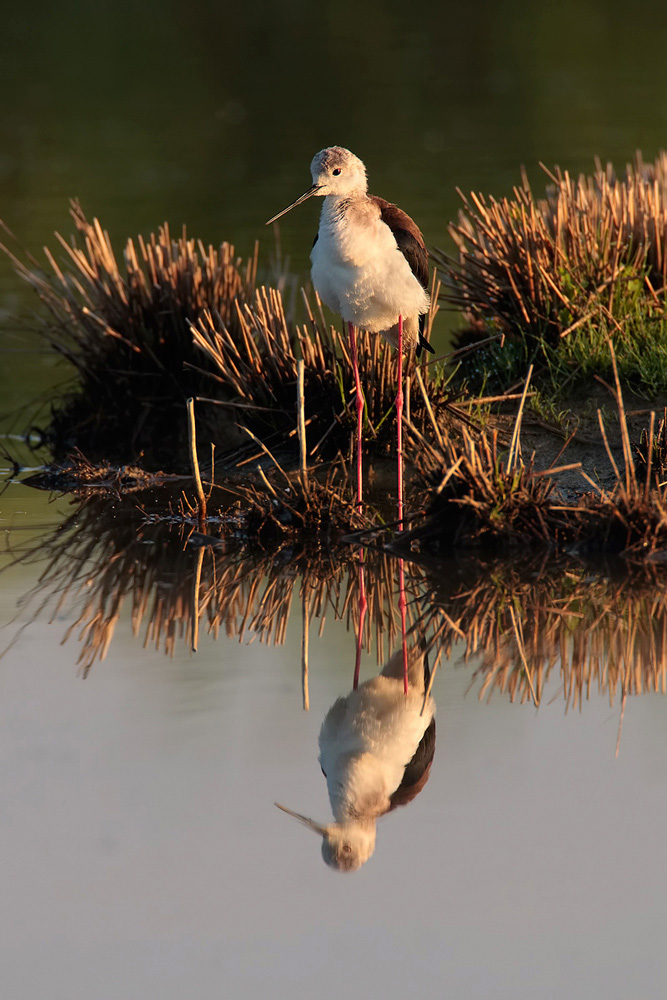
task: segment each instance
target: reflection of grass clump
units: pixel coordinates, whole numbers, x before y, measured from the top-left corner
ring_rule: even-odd
[[[105,658],[125,604],[135,637],[172,655],[181,643],[192,643],[199,632],[271,643],[284,643],[288,619],[295,603],[301,597],[304,618],[317,619],[321,633],[326,617],[346,619],[349,627],[359,627],[359,579],[356,554],[346,548],[313,544],[302,537],[266,530],[261,538],[246,539],[228,528],[227,520],[207,523],[208,534],[200,535],[181,519],[156,519],[139,511],[134,502],[110,506],[106,497],[89,495],[53,533],[14,550],[15,561],[40,564],[39,581],[22,601],[28,622],[43,613],[74,615],[65,637],[77,636],[81,644],[79,663],[85,675],[95,661]],[[381,551],[368,550],[366,555],[368,607],[364,630],[364,646],[376,645],[381,660],[401,630],[395,603],[395,561]],[[415,590],[423,574],[417,567],[408,570],[408,583]]]
[[[473,195],[465,200],[458,224],[450,228],[458,249],[458,259],[435,255],[446,277],[444,296],[463,310],[472,340],[498,335],[496,341],[481,348],[461,373],[477,386],[502,390],[523,377],[530,362],[535,364],[539,382],[544,389],[556,394],[595,373],[610,375],[608,337],[613,340],[621,379],[635,392],[651,395],[667,389],[665,278],[667,267],[667,154],[662,153],[653,164],[645,165],[640,157],[617,179],[610,164],[603,170],[598,162],[594,176],[581,176],[576,180],[556,169],[545,198],[536,200],[525,177],[521,188],[514,189],[514,196],[497,201]]]
[[[512,700],[541,702],[550,678],[559,677],[566,706],[579,707],[593,692],[606,693],[612,705],[617,696],[667,690],[667,602],[664,569],[656,566],[633,568],[605,565],[597,569],[570,561],[545,563],[533,557],[532,561],[472,563],[451,576],[451,589],[440,583],[429,595],[431,602],[417,626],[433,633],[432,644],[449,657],[462,638],[465,642],[465,657],[477,660],[475,675],[481,682],[480,699],[496,690],[509,695]]]

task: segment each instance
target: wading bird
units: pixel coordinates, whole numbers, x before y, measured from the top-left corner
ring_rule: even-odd
[[[355,871],[372,855],[375,845],[377,819],[399,805],[407,804],[422,790],[429,776],[435,748],[435,703],[430,694],[423,703],[430,676],[424,655],[414,649],[409,655],[409,695],[403,693],[403,655],[400,649],[389,660],[379,675],[365,682],[348,695],[337,700],[326,715],[319,736],[320,764],[326,778],[334,822],[326,825],[318,823],[277,803],[278,808],[291,815],[322,836],[322,855],[327,864],[340,871]]]
[[[413,220],[395,205],[367,193],[366,168],[361,160],[345,148],[335,146],[319,151],[310,163],[313,185],[300,197],[268,222],[273,223],[294,207],[312,196],[324,197],[318,230],[311,253],[313,284],[321,299],[331,310],[340,314],[348,327],[356,393],[358,503],[362,501],[362,466],[361,443],[364,400],[361,389],[354,327],[360,327],[371,333],[380,333],[399,351],[399,372],[397,397],[399,522],[403,516],[403,456],[402,452],[403,370],[403,353],[412,349],[431,348],[424,336],[424,320],[430,304],[428,290],[428,255],[421,232]]]

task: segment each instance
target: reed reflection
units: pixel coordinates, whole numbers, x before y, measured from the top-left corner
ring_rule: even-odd
[[[429,690],[430,671],[423,648],[407,650],[408,672],[408,694],[404,694],[404,652],[402,647],[391,656],[379,674],[336,700],[326,715],[319,734],[319,761],[326,780],[334,821],[323,825],[276,802],[277,806],[322,837],[322,854],[326,864],[339,871],[357,871],[375,851],[377,820],[398,806],[408,804],[422,790],[428,779],[435,750],[435,702]]]
[[[478,682],[478,699],[490,698],[494,692],[515,701],[539,706],[559,700],[567,709],[579,707],[596,695],[607,696],[610,706],[620,705],[616,750],[619,754],[623,717],[629,696],[667,692],[667,580],[664,564],[652,561],[631,565],[621,560],[594,565],[575,560],[538,560],[534,558],[513,563],[503,560],[478,560],[461,573],[454,586],[443,580],[424,601],[420,627],[428,631],[439,653],[449,657],[456,646],[460,657],[474,665],[471,684]]]
[[[239,536],[229,523],[209,524],[206,537],[182,523],[154,522],[133,498],[126,504],[94,496],[77,502],[72,516],[50,534],[12,548],[13,560],[7,565],[34,564],[37,583],[21,602],[29,611],[27,626],[38,617],[69,620],[64,639],[79,639],[78,662],[84,677],[110,650],[120,619],[127,615],[136,638],[172,656],[181,648],[195,650],[204,636],[279,645],[285,641],[291,613],[300,606],[306,623],[314,622],[320,635],[328,620],[341,620],[359,636],[360,649],[375,646],[382,658],[400,635],[400,621],[395,606],[396,559],[377,550],[365,553],[368,582],[364,588],[367,609],[360,621],[360,577],[356,553],[349,545],[329,546],[288,543],[263,547]],[[423,583],[423,572],[416,567],[406,575],[411,595],[417,595]]]
[[[370,547],[365,550],[362,581],[358,550],[345,543],[314,546],[295,541],[261,547],[236,533],[229,522],[207,525],[216,538],[199,536],[183,523],[154,522],[133,496],[127,505],[96,496],[75,504],[71,518],[39,540],[7,535],[8,573],[17,562],[35,567],[36,584],[21,601],[26,629],[38,616],[67,626],[55,639],[79,640],[78,663],[84,676],[112,647],[118,623],[125,616],[139,641],[172,655],[196,647],[197,639],[225,637],[276,645],[284,643],[291,613],[301,609],[305,625],[320,635],[328,620],[338,620],[357,636],[358,650],[376,648],[378,663],[384,663],[401,638],[401,617],[396,603],[399,562],[384,551]],[[646,693],[667,691],[667,566],[657,562],[592,565],[576,559],[511,560],[462,556],[426,570],[405,560],[408,643],[426,643],[433,670],[439,660],[472,661],[481,699],[493,692],[517,701],[543,704],[547,688],[569,708],[597,695],[607,696],[611,702]]]

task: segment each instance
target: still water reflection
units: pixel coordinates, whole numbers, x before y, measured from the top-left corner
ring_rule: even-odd
[[[403,694],[404,666],[402,649],[392,655],[377,677],[363,683],[346,696],[338,698],[325,717],[319,736],[319,762],[326,781],[335,822],[326,826],[282,806],[278,806],[322,837],[322,855],[328,865],[340,871],[355,871],[369,859],[375,848],[377,819],[399,806],[407,804],[422,790],[429,776],[435,749],[435,702],[428,689],[430,673],[424,652],[411,648],[408,655],[408,695]]]
[[[401,675],[396,562],[386,553],[366,552],[368,604],[361,681],[353,692],[359,588],[354,552],[348,565],[292,548],[252,554],[233,537],[212,546],[149,518],[136,506],[91,499],[49,509],[45,495],[12,485],[2,498],[16,510],[0,582],[3,619],[19,616],[4,632],[13,643],[1,660],[0,753],[4,760],[1,873],[5,887],[4,963],[16,996],[40,995],[54,969],[82,995],[131,996],[135,982],[175,997],[196,980],[205,993],[218,976],[227,988],[260,997],[280,978],[279,996],[345,976],[341,954],[358,967],[371,996],[378,981],[387,997],[401,995],[396,983],[406,969],[425,986],[435,974],[458,995],[537,995],[546,970],[560,993],[576,977],[608,997],[633,996],[634,973],[611,962],[607,941],[625,936],[624,961],[643,966],[648,996],[659,996],[665,968],[654,928],[666,914],[663,871],[657,863],[667,811],[663,780],[667,756],[662,693],[666,673],[667,598],[661,566],[643,567],[621,578],[614,567],[513,565],[463,558],[427,569],[406,564],[412,680],[410,700],[388,696],[398,715],[384,731],[376,698]],[[311,835],[275,811],[274,800],[317,816],[320,831],[350,832],[338,806],[354,800],[345,738],[362,743],[377,724],[373,768],[384,777],[391,805],[427,784],[408,806],[380,819],[381,849],[349,879],[334,879],[309,847]],[[426,650],[438,709],[438,752],[431,769],[428,715],[420,717]],[[354,801],[366,851],[385,805]],[[52,528],[25,534],[18,513],[38,501]],[[326,822],[326,788],[317,760],[318,731],[326,780],[341,779],[330,799],[334,822]],[[625,708],[619,758],[615,757],[623,703]],[[521,962],[516,955],[516,927],[522,928]],[[395,754],[394,736],[412,743]],[[109,988],[94,991],[102,969]],[[397,899],[406,918],[396,930]],[[198,623],[198,653],[190,652]],[[311,710],[302,711],[306,686]]]
[[[595,690],[613,701],[631,694],[667,691],[667,571],[660,560],[630,565],[618,561],[593,564],[574,559],[547,560],[533,555],[515,561],[465,554],[428,566],[398,560],[382,549],[361,550],[274,541],[269,549],[253,545],[220,520],[205,536],[185,524],[154,514],[164,499],[147,491],[116,499],[92,495],[70,501],[70,513],[53,530],[9,531],[4,573],[29,570],[35,581],[19,600],[27,626],[38,619],[67,620],[62,642],[78,641],[75,658],[84,677],[108,653],[125,604],[137,640],[173,656],[180,648],[194,652],[202,635],[282,645],[292,614],[302,621],[302,701],[308,707],[308,637],[314,626],[322,637],[328,622],[339,620],[385,665],[379,677],[395,678],[399,653],[389,657],[402,636],[398,605],[400,570],[404,569],[408,609],[407,647],[412,690],[423,698],[425,672],[462,655],[470,663],[480,699],[495,693],[539,707],[552,680],[557,674],[566,709],[580,706]],[[377,679],[355,687],[344,727],[352,724],[354,700],[384,686]],[[369,610],[359,608],[364,591]],[[328,739],[334,738],[333,717]]]

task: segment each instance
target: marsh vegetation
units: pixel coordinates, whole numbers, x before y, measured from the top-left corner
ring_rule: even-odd
[[[435,253],[443,283],[440,299],[461,309],[466,324],[453,353],[436,363],[410,361],[407,394],[408,513],[402,538],[388,510],[385,462],[394,439],[394,400],[398,369],[395,353],[379,338],[360,333],[359,353],[365,402],[364,447],[370,460],[377,502],[355,509],[348,473],[354,427],[354,387],[346,342],[308,293],[284,305],[285,275],[272,286],[262,283],[258,249],[248,261],[237,256],[231,243],[215,248],[164,227],[147,239],[130,239],[118,255],[97,218],[90,223],[77,203],[71,205],[76,236],[58,239],[59,254],[46,250],[46,265],[14,255],[17,271],[36,291],[46,309],[36,319],[43,338],[75,368],[70,390],[55,400],[42,433],[54,460],[41,485],[116,491],[189,475],[191,463],[185,401],[196,400],[196,446],[210,500],[207,513],[251,538],[314,538],[325,545],[362,530],[412,557],[470,548],[501,551],[528,544],[557,553],[622,553],[635,560],[661,551],[667,531],[664,428],[658,409],[667,390],[667,352],[664,345],[667,256],[667,155],[647,165],[639,156],[620,178],[609,164],[575,180],[556,167],[543,198],[535,197],[525,177],[509,199],[468,196],[451,231],[458,254]],[[162,514],[188,522],[195,509],[191,501],[170,499]],[[556,450],[534,445],[535,426],[563,440]],[[595,462],[586,459],[586,435],[598,438]],[[625,406],[627,396],[651,402],[638,411]],[[599,406],[590,406],[591,385],[597,386]],[[432,325],[440,287],[434,278]],[[587,392],[588,412],[576,403]]]

